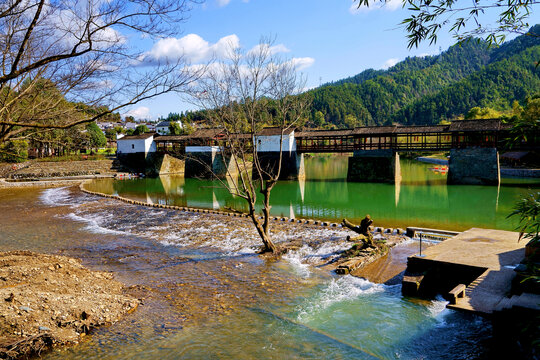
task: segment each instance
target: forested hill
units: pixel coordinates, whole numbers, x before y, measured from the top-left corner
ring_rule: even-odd
[[[475,106],[492,107],[498,110],[510,110],[513,100],[524,101],[526,97],[540,91],[540,67],[535,67],[540,58],[540,37],[522,35],[496,48],[489,48],[486,43],[472,40],[461,45],[455,45],[437,56],[433,56],[408,58],[387,70],[367,70],[355,76],[316,88],[306,93],[312,99],[311,126],[340,127],[350,127],[366,125],[380,125],[395,122],[406,124],[432,124],[457,117]],[[536,25],[529,32],[540,34],[540,25]]]

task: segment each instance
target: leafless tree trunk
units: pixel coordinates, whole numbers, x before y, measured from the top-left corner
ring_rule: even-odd
[[[192,95],[194,103],[206,110],[212,125],[223,130],[225,137],[221,143],[220,150],[223,157],[231,156],[239,172],[237,181],[220,183],[233,195],[245,199],[248,205],[248,213],[264,245],[263,252],[279,253],[279,247],[271,240],[270,229],[271,192],[280,177],[284,134],[289,129],[300,125],[305,119],[305,114],[308,104],[306,98],[298,95],[303,89],[305,82],[302,76],[298,74],[293,61],[280,58],[274,53],[269,39],[264,39],[250,51],[232,50],[227,59],[212,65],[194,87]],[[280,139],[279,161],[276,169],[270,171],[262,167],[258,155],[256,138],[265,125],[279,127]],[[257,211],[258,206],[257,199],[258,194],[262,195],[262,217]]]

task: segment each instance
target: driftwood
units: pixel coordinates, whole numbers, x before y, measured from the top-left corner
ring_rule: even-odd
[[[366,236],[364,235],[357,235],[359,236],[350,237],[352,236],[347,236],[347,241],[357,242],[362,241],[363,243],[366,239]]]
[[[2,343],[0,346],[0,359],[14,359],[24,357],[29,357],[34,355],[38,355],[43,351],[53,346],[54,339],[50,333],[42,333],[28,337],[9,343]]]
[[[347,220],[348,219],[343,219],[342,224],[345,227],[361,235],[360,236],[354,237],[348,237],[348,240],[355,241],[361,241],[364,243],[364,247],[373,246],[373,237],[369,229],[373,222],[369,215],[366,216],[361,222],[360,226],[355,225]]]

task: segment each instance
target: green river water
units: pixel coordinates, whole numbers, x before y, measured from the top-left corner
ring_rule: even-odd
[[[414,226],[461,231],[474,227],[514,230],[517,224],[514,219],[506,219],[516,201],[530,190],[540,188],[540,179],[519,179],[503,178],[501,186],[480,186],[446,185],[446,174],[431,170],[435,165],[401,159],[402,182],[395,184],[346,182],[347,158],[342,156],[308,158],[305,163],[306,181],[282,181],[274,189],[271,196],[272,213],[276,216],[285,216],[291,218],[313,218],[340,222],[344,217],[359,222],[368,212],[379,226],[400,227]],[[102,179],[88,186],[90,190],[113,194],[154,203],[214,209],[226,207],[246,211],[247,207],[243,199],[233,197],[216,181],[205,181],[194,179],[185,179],[181,176],[164,176],[157,178],[116,180]]]
[[[77,187],[56,189],[0,190],[0,250],[26,249],[78,257],[90,268],[112,272],[118,280],[141,289],[144,305],[118,323],[98,330],[82,344],[43,355],[47,359],[490,359],[491,324],[482,318],[445,309],[445,300],[422,301],[401,297],[401,285],[383,285],[350,276],[339,276],[313,265],[320,259],[328,259],[351,245],[343,242],[347,230],[307,227],[275,234],[277,242],[292,236],[323,239],[317,246],[305,246],[277,261],[265,261],[255,253],[260,242],[249,223],[233,218],[137,206],[83,193]],[[473,226],[510,229],[515,225],[505,219],[515,200],[530,188],[538,189],[538,184],[523,184],[522,180],[504,181],[500,187],[446,186],[444,175],[432,172],[429,165],[402,161],[403,180],[400,185],[346,183],[343,179],[346,169],[345,157],[306,159],[307,181],[279,183],[272,194],[273,212],[278,215],[332,219],[359,219],[369,212],[378,226],[426,226],[459,230]],[[171,177],[117,181],[101,180],[89,185],[92,189],[155,202],[213,208],[223,206],[242,208],[241,200],[230,197],[211,182]],[[394,257],[401,253],[401,263],[416,250],[417,244],[411,240],[393,249]]]

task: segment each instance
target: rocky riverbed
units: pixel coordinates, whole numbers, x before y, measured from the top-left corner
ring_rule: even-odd
[[[105,272],[91,271],[81,265],[78,260],[62,256],[39,254],[27,251],[0,252],[0,358],[16,358],[36,354],[52,346],[76,343],[94,327],[114,323],[124,315],[136,309],[140,301],[125,294],[124,285],[113,279],[113,275]]]

